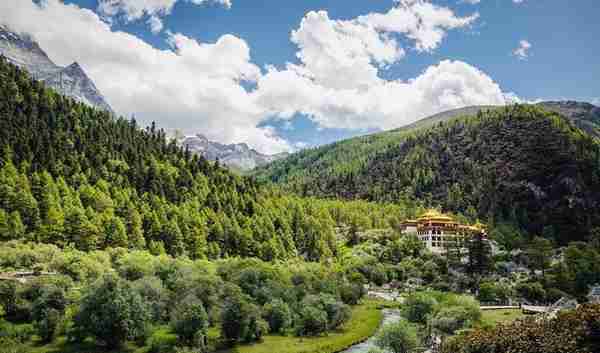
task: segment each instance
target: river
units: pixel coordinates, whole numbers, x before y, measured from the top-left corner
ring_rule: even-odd
[[[376,347],[374,341],[375,341],[374,337],[370,337],[370,338],[363,342],[352,346],[345,350],[339,353],[367,353],[372,347]],[[381,326],[398,321],[401,318],[399,310],[395,309],[383,309],[383,318]]]

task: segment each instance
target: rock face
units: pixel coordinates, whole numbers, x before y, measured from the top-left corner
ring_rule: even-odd
[[[267,155],[250,148],[246,143],[232,144],[223,144],[211,141],[201,134],[184,138],[180,143],[184,148],[187,147],[193,153],[202,154],[207,160],[219,160],[222,164],[235,169],[246,171],[253,169],[259,166],[265,165],[273,161],[287,157],[289,154],[285,152],[273,155]]]
[[[113,111],[100,92],[78,63],[74,63],[66,67],[60,67],[55,64],[32,38],[24,34],[18,34],[9,30],[5,27],[0,26],[0,54],[6,57],[10,62],[27,70],[35,79],[43,81],[50,87],[60,93],[87,104],[112,113]]]

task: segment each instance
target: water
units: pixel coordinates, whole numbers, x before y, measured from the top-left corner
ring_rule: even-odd
[[[374,337],[370,337],[369,339],[361,343],[354,345],[347,349],[339,353],[367,353],[371,348],[375,347],[375,341]],[[386,324],[393,323],[397,321],[401,318],[399,310],[393,309],[383,309],[383,317],[382,326]]]

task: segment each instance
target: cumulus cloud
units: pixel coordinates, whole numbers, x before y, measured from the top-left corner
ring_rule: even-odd
[[[163,27],[161,17],[170,14],[173,8],[178,0],[99,0],[97,9],[99,13],[109,20],[119,16],[127,22],[134,21],[146,17],[151,30],[155,34],[161,31]],[[209,3],[213,3],[221,5],[227,8],[231,8],[231,0],[185,0],[191,3],[198,5]]]
[[[319,84],[307,77],[299,75],[293,70],[277,70],[272,68],[258,82],[259,103],[281,118],[290,118],[296,113],[306,114],[322,126],[332,128],[365,129],[373,128],[388,129],[404,125],[431,114],[446,110],[464,106],[489,104],[502,105],[506,100],[500,88],[489,76],[464,62],[444,60],[437,65],[429,67],[418,77],[405,81],[384,81],[364,89],[349,88],[345,89],[330,88]]]
[[[435,50],[443,40],[448,30],[470,26],[478,15],[459,17],[447,8],[436,6],[422,0],[403,0],[386,13],[372,13],[349,20],[334,20],[324,11],[308,13],[291,35],[291,40],[298,48],[296,61],[281,68],[270,66],[264,72],[252,62],[248,44],[241,38],[226,33],[213,43],[200,42],[183,34],[166,32],[169,49],[161,50],[128,33],[116,31],[95,12],[72,5],[66,5],[59,0],[45,0],[38,4],[31,1],[0,0],[0,22],[17,31],[30,33],[58,65],[66,65],[78,60],[117,112],[127,116],[134,115],[145,124],[156,120],[160,126],[181,130],[187,135],[203,133],[210,139],[226,143],[246,142],[263,153],[274,153],[299,148],[280,138],[272,127],[263,126],[272,117],[289,120],[297,113],[305,114],[322,128],[385,129],[397,127],[443,110],[478,104],[503,104],[508,100],[498,85],[485,73],[465,62],[445,60],[427,68],[415,78],[392,80],[383,78],[382,72],[412,51],[427,52]],[[132,15],[160,19],[163,0],[141,1],[151,10],[131,11]],[[160,30],[161,23],[156,20],[152,26]]]
[[[264,117],[263,109],[256,104],[252,96],[242,85],[243,81],[256,81],[260,75],[260,69],[250,61],[250,49],[245,41],[232,35],[223,35],[214,43],[203,43],[179,34],[168,34],[171,50],[159,50],[136,37],[127,33],[114,31],[92,11],[72,5],[66,5],[58,0],[47,0],[38,5],[30,1],[16,0],[0,0],[0,22],[16,31],[30,33],[58,65],[67,65],[74,61],[78,61],[103,93],[116,111],[127,116],[135,114],[137,118],[145,123],[155,120],[160,126],[182,129],[186,134],[203,133],[212,139],[224,142],[247,142],[263,152],[278,152],[292,149],[288,143],[275,135],[271,129],[256,127]]]
[[[513,55],[520,59],[521,60],[526,60],[529,56],[529,51],[531,47],[531,43],[526,40],[520,40],[519,42],[519,46],[515,49],[513,51]]]
[[[443,110],[477,104],[504,104],[505,98],[499,86],[483,72],[463,62],[446,60],[428,68],[418,77],[407,80],[388,80],[381,78],[381,71],[402,59],[406,54],[406,50],[431,51],[438,47],[449,29],[465,27],[471,24],[478,16],[457,17],[451,10],[418,0],[404,0],[386,13],[373,13],[344,21],[330,19],[326,11],[310,12],[302,20],[298,29],[292,32],[291,39],[300,48],[297,54],[300,64],[288,63],[284,69],[271,68],[259,79],[256,92],[257,102],[272,114],[282,119],[292,118],[296,113],[306,114],[321,126],[328,127],[359,129],[385,129],[397,127]],[[411,47],[403,48],[400,41],[408,42]]]

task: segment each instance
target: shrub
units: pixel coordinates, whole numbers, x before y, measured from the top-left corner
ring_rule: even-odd
[[[404,315],[410,322],[421,323],[426,323],[428,314],[429,315],[432,313],[437,303],[436,300],[426,293],[416,293],[408,296],[406,299],[402,309]]]
[[[66,295],[62,288],[59,288],[53,285],[48,285],[39,289],[39,296],[34,303],[32,309],[32,317],[34,321],[34,326],[37,330],[40,337],[44,342],[50,342],[53,338],[55,333],[61,322],[67,303]]]
[[[270,302],[266,304],[263,309],[263,315],[267,322],[268,323],[270,332],[278,333],[282,332],[291,326],[292,322],[292,313],[288,305],[280,299],[275,299]]]
[[[315,336],[321,334],[327,330],[327,313],[323,310],[317,307],[308,307],[304,306],[301,310],[299,314],[299,321],[296,332],[300,336]]]
[[[456,336],[445,341],[441,348],[441,353],[498,353],[521,352],[550,353],[560,352],[571,353],[585,353],[600,352],[600,305],[594,305],[584,304],[575,310],[571,310],[559,312],[555,318],[543,318],[539,320],[532,318],[517,321],[490,329],[477,329],[463,335]]]
[[[225,339],[231,344],[239,340],[248,342],[260,340],[264,334],[268,331],[268,324],[262,318],[261,312],[256,305],[248,303],[246,299],[239,293],[233,293],[227,300],[221,316],[222,332]]]
[[[181,343],[190,346],[194,346],[200,349],[206,349],[206,337],[208,325],[208,317],[201,301],[196,296],[190,295],[180,302],[172,312],[171,321],[171,326],[174,333],[176,333]]]
[[[339,290],[340,290],[340,295],[343,302],[347,304],[354,305],[358,304],[358,303],[366,293],[366,292],[362,284],[358,283],[349,283],[341,286]]]
[[[471,316],[466,308],[460,307],[448,307],[440,310],[432,319],[431,326],[444,335],[452,335],[458,330],[469,327],[472,323]]]
[[[87,335],[91,335],[111,348],[117,347],[126,340],[132,340],[144,335],[150,319],[150,314],[147,306],[143,301],[140,295],[133,289],[129,283],[109,273],[94,284],[89,292],[82,300],[79,311],[74,318],[74,327],[76,338],[81,339]]]
[[[398,322],[386,325],[379,331],[375,338],[375,344],[379,347],[385,350],[388,350],[393,353],[409,353],[414,351],[419,345],[419,341],[416,329],[406,321],[400,320]]]

